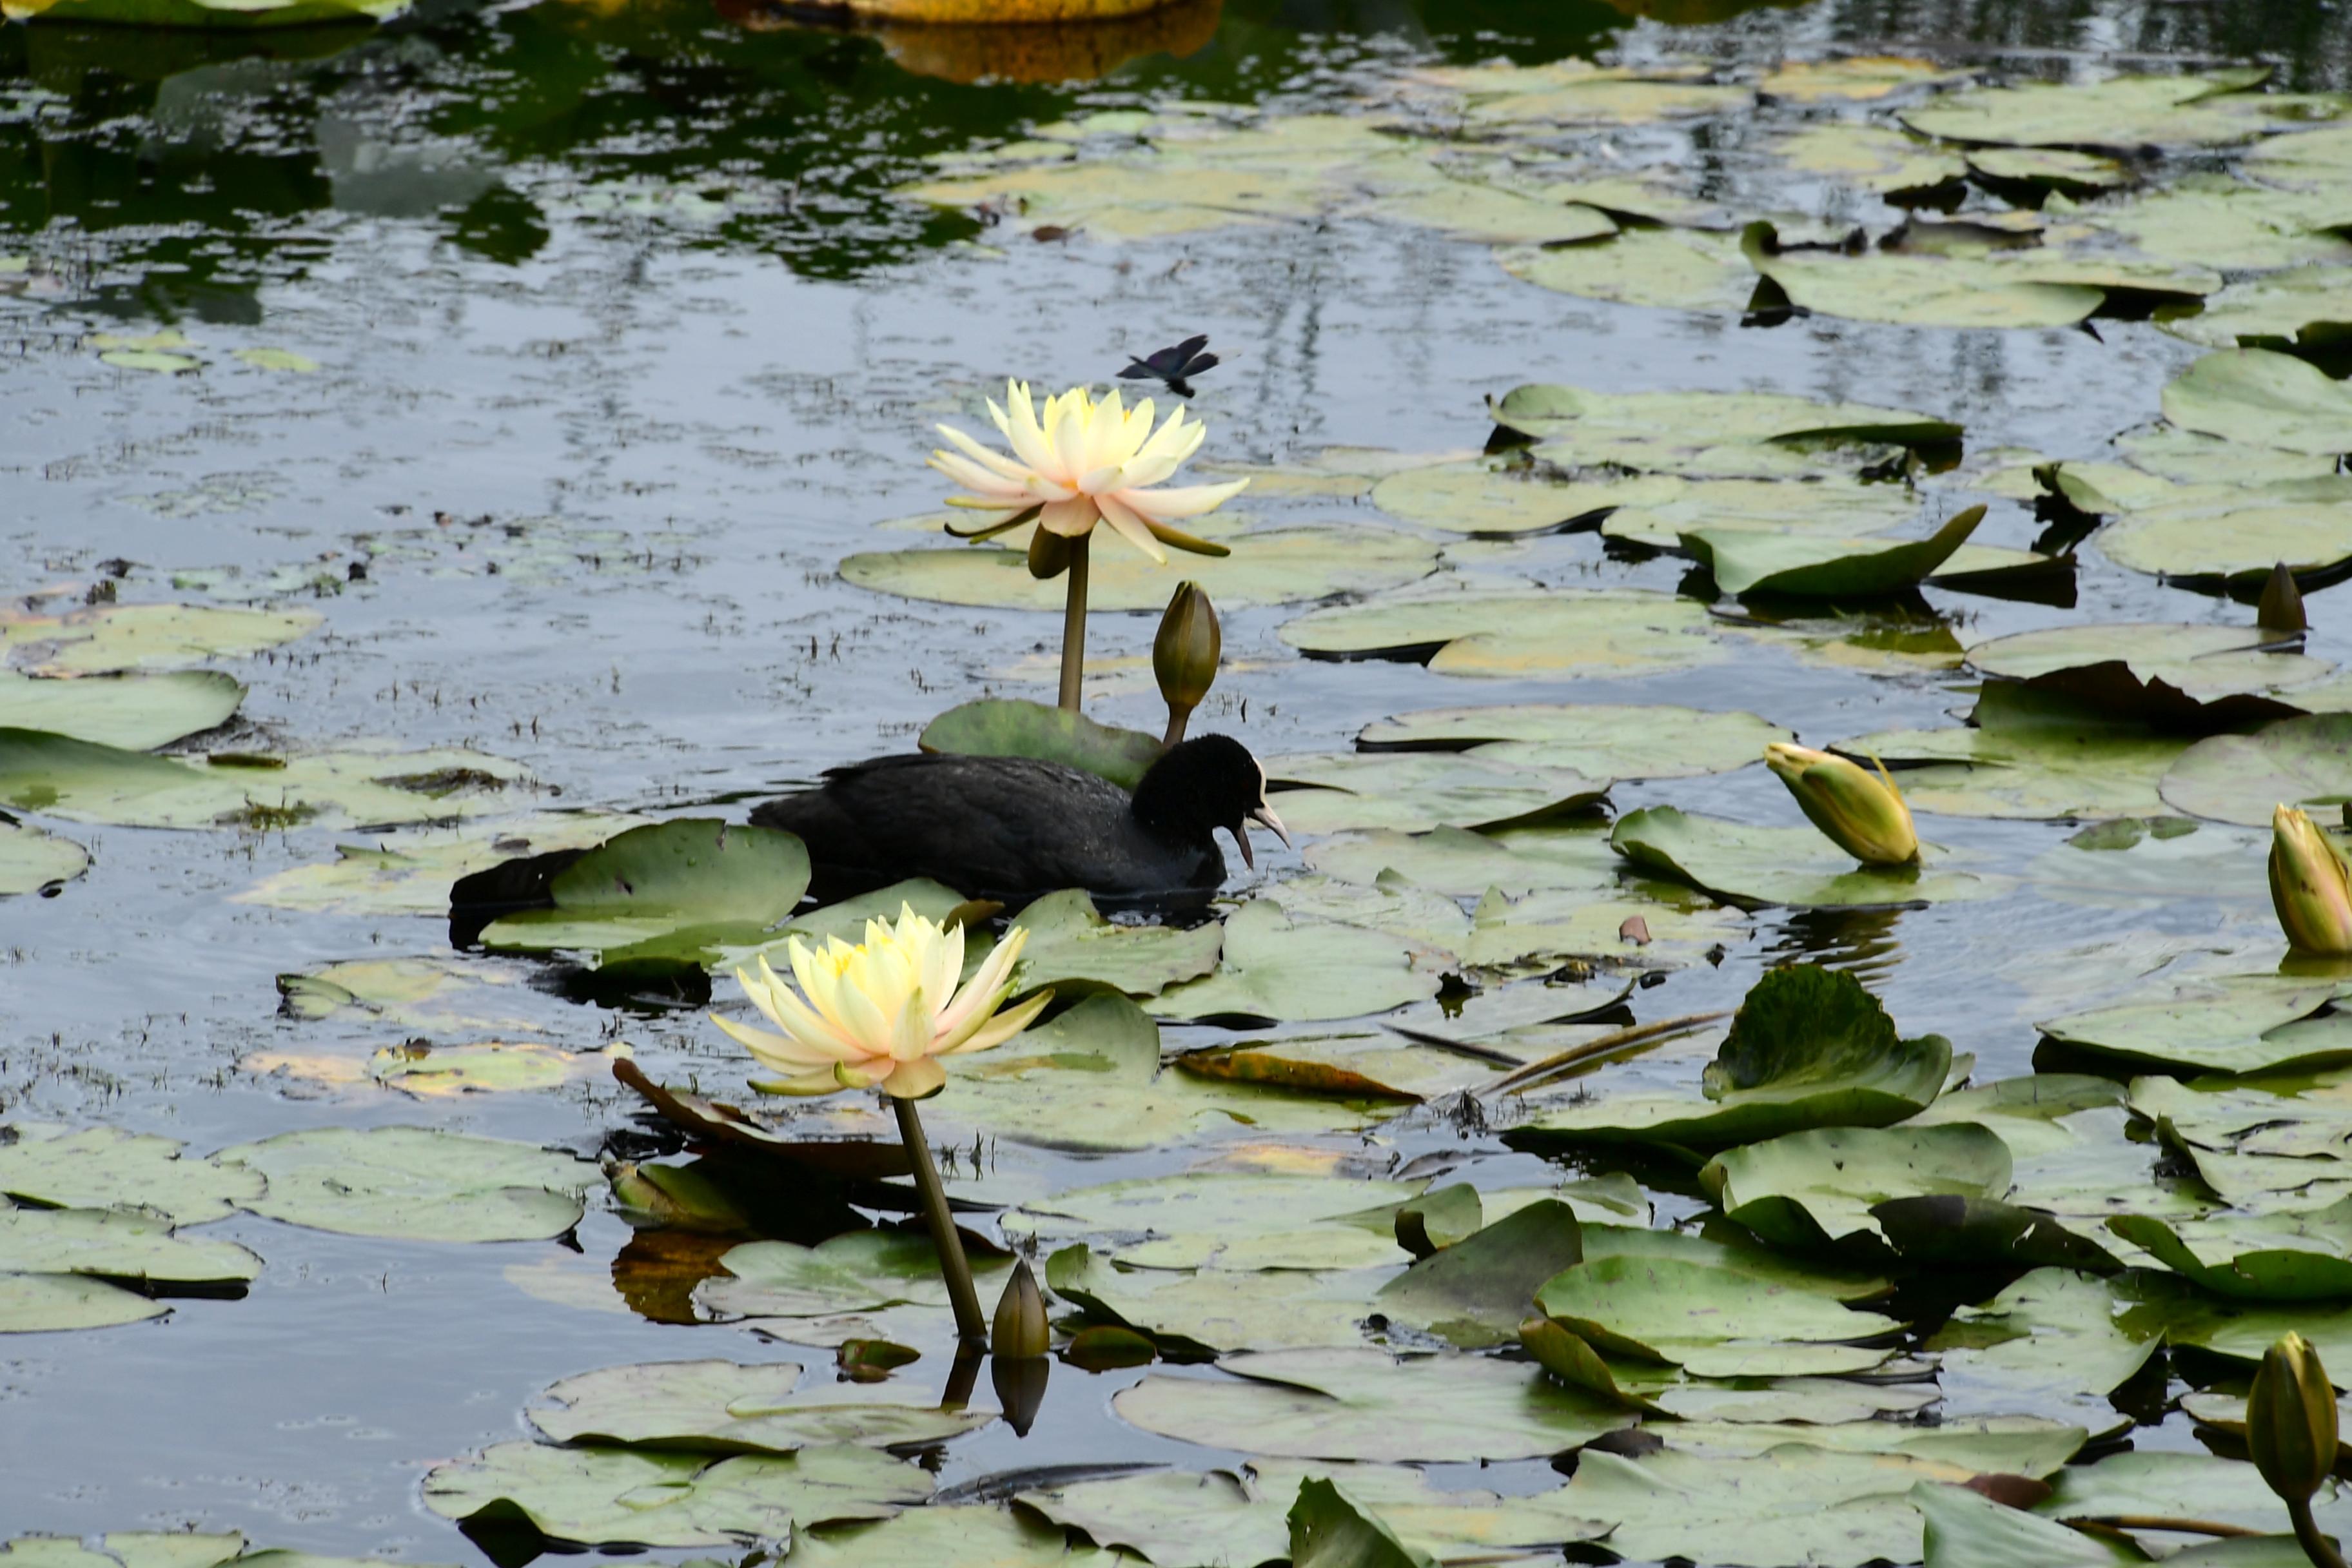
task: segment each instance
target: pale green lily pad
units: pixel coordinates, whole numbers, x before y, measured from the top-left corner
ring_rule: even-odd
[[[2352,268],[2312,266],[2236,282],[2207,300],[2201,313],[2162,322],[2165,331],[2208,348],[2288,349],[2298,346],[2314,347],[2352,336]]]
[[[1264,763],[1276,808],[1292,831],[1314,834],[1379,829],[1410,833],[1447,826],[1476,830],[1534,826],[1547,819],[1586,816],[1604,808],[1611,782],[1555,763],[1461,755],[1365,755],[1342,753],[1266,758]]]
[[[644,822],[639,817],[584,812],[541,814],[484,825],[411,830],[378,837],[366,844],[338,844],[334,861],[290,868],[265,878],[233,900],[286,909],[348,913],[439,915],[448,910],[450,885],[460,877],[520,856],[565,848],[589,848]]]
[[[1365,752],[1463,751],[1508,761],[1574,767],[1590,776],[1618,780],[1676,778],[1730,772],[1756,762],[1768,743],[1790,738],[1790,732],[1748,711],[1713,712],[1670,705],[1562,704],[1445,708],[1418,711],[1374,721],[1357,733],[1357,745]]]
[[[327,1128],[297,1131],[224,1150],[215,1157],[224,1166],[241,1166],[266,1176],[269,1186],[260,1196],[243,1199],[239,1205],[268,1217],[341,1234],[401,1239],[457,1242],[541,1239],[563,1234],[583,1213],[580,1194],[598,1178],[595,1166],[569,1155],[522,1143],[414,1127],[380,1127],[372,1129]]]
[[[2252,627],[2170,623],[2106,623],[2055,627],[2013,634],[1972,646],[1968,650],[1969,664],[1985,675],[2021,680],[2119,659],[2144,682],[2161,679],[2190,696],[2207,700],[2238,692],[2279,692],[2319,681],[2333,667],[2288,647],[2269,646],[2264,635]]]
[[[879,1523],[796,1533],[792,1548],[796,1568],[939,1568],[942,1564],[963,1562],[985,1564],[989,1568],[1119,1568],[1120,1555],[1086,1546],[1072,1546],[1061,1527],[1000,1507],[975,1504],[910,1509]]]
[[[1435,229],[1459,238],[1491,244],[1561,245],[1613,236],[1618,226],[1607,215],[1575,202],[1450,179],[1373,199],[1356,210],[1359,215]]]
[[[1926,1521],[1922,1549],[1927,1568],[2109,1568],[2138,1561],[2138,1552],[1993,1500],[1962,1484],[1923,1479],[1908,1496]]]
[[[523,1008],[514,1005],[519,988],[509,976],[488,973],[482,966],[450,958],[410,957],[349,961],[277,977],[281,1016],[310,1021],[335,1020],[345,1025],[372,1019],[424,1035],[479,1031],[537,1032]]]
[[[422,1099],[547,1089],[583,1079],[601,1079],[608,1076],[608,1058],[598,1052],[574,1053],[529,1042],[436,1047],[425,1043],[406,1043],[380,1048],[369,1058],[365,1071],[374,1082]],[[241,1068],[255,1062],[249,1058],[241,1059]]]
[[[1793,450],[1817,443],[1926,445],[1958,440],[1962,426],[1916,412],[1843,402],[1826,403],[1788,394],[1704,392],[1612,393],[1549,384],[1528,384],[1489,404],[1496,424],[1539,440],[1586,439],[1599,432],[1638,442],[1660,455],[1659,460],[1623,466],[1679,470],[1664,454],[1687,455],[1729,443],[1785,445]]]
[[[2296,481],[2277,489],[2290,493],[2252,491],[2139,510],[2108,525],[2096,538],[2101,552],[2120,565],[2192,586],[2250,586],[2267,577],[2277,563],[2304,576],[2330,574],[2352,559],[2352,479]]]
[[[547,1539],[581,1544],[666,1547],[726,1547],[792,1537],[795,1528],[823,1521],[884,1519],[930,1496],[931,1479],[920,1469],[860,1447],[810,1448],[792,1457],[758,1456],[711,1461],[708,1456],[603,1448],[560,1448],[528,1442],[496,1445],[476,1458],[440,1466],[425,1476],[424,1503],[440,1516],[480,1526],[527,1524]]]
[[[1401,531],[1360,526],[1313,525],[1219,536],[1234,552],[1222,559],[1183,554],[1163,568],[1116,538],[1106,537],[1092,550],[1087,604],[1094,611],[1160,611],[1178,578],[1194,580],[1223,608],[1283,604],[1393,588],[1427,574],[1436,564],[1436,546]],[[911,598],[962,605],[1060,612],[1067,590],[1064,580],[1036,581],[1020,552],[980,545],[852,554],[841,563],[841,575],[855,585]]]
[[[2162,1331],[2126,1316],[2127,1304],[2094,1276],[2047,1267],[2024,1275],[1981,1308],[1963,1308],[1924,1347],[1941,1355],[1948,1408],[1955,1415],[2028,1409],[2070,1416],[2098,1435],[2127,1421],[2109,1405],[2105,1396],[2136,1374],[2161,1342]]]
[[[179,1285],[242,1284],[258,1277],[262,1259],[232,1241],[176,1237],[168,1220],[128,1209],[0,1209],[0,1273],[88,1275],[114,1279]]]
[[[1030,931],[1014,979],[1022,993],[1050,985],[1061,995],[1111,989],[1136,997],[1154,996],[1174,985],[1216,970],[1226,930],[1213,921],[1188,929],[1150,924],[1115,924],[1100,915],[1087,892],[1067,889],[1040,898],[1011,919],[1010,925]]]
[[[1820,1128],[1755,1142],[1717,1154],[1700,1173],[1700,1179],[1727,1216],[1774,1244],[1804,1250],[1885,1239],[1870,1210],[1890,1200],[1935,1195],[1998,1199],[2008,1192],[2011,1180],[2011,1153],[1997,1133],[1979,1126],[1932,1125],[1924,1127]]]
[[[1808,250],[1773,250],[1767,225],[1751,225],[1746,248],[1752,266],[1780,287],[1791,303],[1820,314],[1898,325],[1962,329],[2059,328],[2077,323],[2105,307],[2110,288],[2145,294],[2200,297],[2223,287],[2219,274],[2162,263],[2014,249],[1979,256],[1872,252],[1849,257]]]
[[[791,833],[704,819],[685,819],[628,829],[565,868],[547,884],[553,907],[506,915],[482,930],[481,942],[494,951],[631,950],[651,954],[653,943],[678,956],[696,955],[719,944],[752,942],[793,911],[807,886],[810,864],[804,846]]]
[[[161,1317],[171,1310],[166,1304],[93,1279],[55,1274],[0,1274],[0,1334],[106,1328]]]
[[[1622,863],[1609,846],[1607,835],[1596,829],[1553,826],[1483,835],[1448,826],[1415,836],[1384,831],[1339,837],[1306,847],[1304,857],[1310,868],[1370,887],[1391,870],[1415,885],[1458,897],[1475,897],[1493,888],[1515,897],[1540,889],[1587,890],[1614,889]]]
[[[176,827],[246,826],[263,830],[329,822],[401,824],[481,814],[501,804],[506,786],[529,776],[519,765],[473,751],[341,752],[266,759],[257,763],[227,754],[200,765],[36,731],[0,728],[0,802],[18,809],[74,820],[134,826]]]
[[[1562,590],[1546,594],[1471,591],[1433,592],[1316,611],[1283,625],[1282,640],[1313,658],[1422,658],[1439,673],[1506,677],[1549,670],[1597,679],[1623,679],[1707,665],[1727,658],[1727,650],[1710,636],[1714,624],[1701,606],[1673,595],[1629,590]]]
[[[2185,429],[2162,420],[2117,435],[2113,444],[2133,468],[2184,484],[2214,484],[2236,487],[2332,476],[2336,469],[2334,455],[2292,453],[2266,447],[2258,447]]]
[[[1937,573],[1966,542],[1984,515],[1980,505],[1956,515],[1927,540],[1898,542],[1811,537],[1741,529],[1696,531],[1680,534],[1681,544],[1711,571],[1719,588],[1727,594],[1776,594],[1830,598],[1868,597],[1908,591]]]
[[[79,878],[90,864],[88,852],[78,844],[22,824],[0,824],[0,896],[37,892]]]
[[[1902,1403],[1898,1396],[1924,1394],[1933,1404],[1934,1387],[1832,1378],[1748,1380],[1739,1384],[1683,1384],[1681,1388],[1708,1396],[1695,1406],[1703,1412],[1713,1402],[1771,1412],[1776,1399],[1820,1389],[1850,1391],[1849,1404],[1862,1405],[1852,1394],[1877,1394],[1885,1401],[1875,1419],[1801,1419],[1811,1401],[1799,1394],[1789,1417],[1779,1419],[1686,1419],[1651,1426],[1669,1449],[1706,1458],[1749,1458],[1790,1444],[1853,1454],[1896,1455],[1975,1472],[2044,1477],[2062,1467],[2083,1446],[2087,1435],[2083,1427],[2032,1416],[1976,1416],[1938,1419],[1929,1426],[1910,1425],[1920,1406]],[[1665,1398],[1676,1407],[1689,1400],[1670,1389]],[[1817,1396],[1825,1407],[1836,1395]]]
[[[1381,1513],[1344,1490],[1327,1476],[1302,1479],[1286,1518],[1291,1531],[1290,1556],[1296,1568],[1437,1568],[1431,1553],[1406,1543]]]
[[[1225,921],[1222,958],[1214,973],[1161,992],[1150,1010],[1163,1016],[1189,1019],[1239,1017],[1268,1020],[1317,1021],[1379,1014],[1436,994],[1437,977],[1413,972],[1405,951],[1392,937],[1347,925],[1294,921],[1275,900],[1261,898],[1245,904]]]
[[[2352,1162],[2342,1158],[2347,1134],[2352,1136],[2352,1070],[2337,1068],[2316,1072],[2242,1079],[2200,1079],[2187,1085],[2166,1076],[2136,1079],[2130,1089],[2132,1111],[2153,1123],[2163,1144],[2189,1159],[2201,1181],[2232,1207],[2259,1215],[2326,1210],[2352,1195]]]
[[[1055,1296],[1083,1307],[1093,1321],[1132,1330],[1151,1338],[1163,1355],[1201,1359],[1226,1352],[1295,1350],[1360,1344],[1373,1290],[1387,1270],[1202,1270],[1126,1269],[1092,1256],[1090,1247],[1079,1243],[1058,1249],[1046,1259],[1044,1281]]]
[[[1470,933],[1457,953],[1473,969],[1508,970],[1531,961],[1541,963],[1562,958],[1605,958],[1629,968],[1664,969],[1693,962],[1712,949],[1740,942],[1749,926],[1744,910],[1712,906],[1705,897],[1672,884],[1649,884],[1648,896],[1594,900],[1577,890],[1544,888],[1515,900],[1490,887],[1474,910]]]
[[[1122,1419],[1150,1433],[1206,1446],[1278,1457],[1390,1463],[1465,1462],[1542,1458],[1573,1448],[1633,1422],[1633,1415],[1553,1384],[1531,1365],[1451,1355],[1398,1360],[1374,1348],[1239,1353],[1219,1363],[1228,1379],[1157,1373],[1115,1396],[1111,1407]]]
[[[2227,349],[2203,356],[2164,388],[2164,415],[2176,426],[2252,446],[2315,455],[2352,453],[2352,392],[2302,359],[2262,349]]]
[[[1540,1310],[1603,1352],[1673,1365],[1701,1377],[1772,1377],[1864,1372],[1885,1362],[1890,1351],[1856,1342],[1890,1335],[1902,1326],[1891,1318],[1846,1307],[1830,1293],[1796,1289],[1744,1270],[1672,1257],[1622,1256],[1590,1258],[1549,1279],[1537,1294]]]
[[[2338,1013],[2331,1004],[2342,983],[2266,974],[2201,977],[2154,1000],[2126,1003],[2042,1021],[2036,1025],[2043,1034],[2074,1048],[2110,1059],[2121,1067],[2245,1074],[2296,1068],[2314,1068],[2352,1061],[2352,1016]]]
[[[2138,1514],[2208,1520],[2276,1534],[2289,1530],[2285,1507],[2252,1465],[2210,1454],[2162,1451],[2131,1451],[2108,1455],[2095,1464],[2068,1467],[2053,1479],[2053,1494],[2034,1507],[2035,1513],[2060,1520]],[[2352,1498],[2334,1480],[2324,1481],[2311,1502],[2322,1530],[2333,1535],[2352,1529]]]
[[[990,699],[962,704],[934,718],[919,736],[919,745],[927,752],[1039,759],[1077,767],[1132,791],[1164,749],[1158,736],[1098,723],[1079,713],[1027,700]]]
[[[1882,732],[1840,742],[1832,749],[1869,765],[1875,760],[1895,768],[1894,780],[1913,810],[1953,816],[2036,820],[2137,818],[2163,813],[2158,781],[2189,744],[2184,737],[2156,735],[2127,728],[2015,727],[1983,724],[1942,730]]]
[[[1971,170],[1991,180],[2023,183],[2053,188],[2073,195],[2126,184],[2131,177],[2121,163],[2112,158],[2057,148],[1979,146],[1969,148],[1965,156]]]
[[[289,350],[272,347],[253,347],[232,351],[232,357],[256,369],[289,374],[314,374],[320,368],[318,362]],[[391,4],[405,9],[406,0],[390,0]],[[386,4],[386,0],[373,0],[377,5]]]
[[[2284,99],[2244,91],[2268,74],[2260,68],[2247,72],[2213,72],[2201,76],[2124,76],[2099,82],[2028,83],[1952,93],[1897,114],[1903,122],[1924,134],[1958,142],[2025,146],[2113,148],[2129,151],[2144,146],[2226,146],[2247,142],[2283,126],[2293,106]]]
[[[1733,237],[1691,228],[1630,229],[1611,239],[1559,247],[1508,247],[1496,251],[1496,259],[1512,276],[1556,292],[1602,301],[1671,310],[1729,314],[1742,311],[1754,290],[1755,278]]]
[[[1391,1319],[1433,1333],[1458,1346],[1471,1350],[1517,1342],[1519,1324],[1534,1307],[1537,1293],[1555,1274],[1582,1262],[1581,1227],[1568,1204],[1546,1198],[1530,1204],[1420,1260],[1379,1290],[1373,1305]]]
[[[244,685],[222,671],[187,670],[158,674],[125,674],[75,679],[41,679],[0,672],[0,726],[47,731],[132,751],[148,751],[224,723],[235,714],[246,692]]]
[[[1399,520],[1454,532],[1484,536],[1511,536],[1559,529],[1604,507],[1622,503],[1611,498],[1621,488],[1613,484],[1568,484],[1530,467],[1507,459],[1482,458],[1478,461],[1408,469],[1381,480],[1370,494],[1375,506]]]
[[[717,1311],[747,1317],[814,1318],[875,1310],[903,1304],[944,1307],[949,1300],[936,1252],[926,1234],[867,1230],[845,1232],[811,1247],[781,1241],[751,1242],[731,1248],[719,1259],[728,1276],[708,1279],[697,1290],[698,1299]],[[974,1275],[982,1277],[1011,1268],[1009,1258],[971,1258]]]
[[[801,1390],[804,1368],[791,1363],[740,1364],[718,1359],[617,1366],[567,1378],[541,1394],[526,1411],[532,1426],[554,1442],[711,1454],[785,1454],[837,1444],[880,1447],[917,1447],[947,1440],[982,1427],[994,1418],[991,1411],[943,1410],[927,1391],[909,1386],[826,1382]]]
[[[13,1199],[58,1208],[142,1208],[165,1215],[175,1225],[189,1226],[219,1219],[258,1198],[267,1185],[258,1172],[211,1161],[183,1158],[179,1141],[109,1127],[71,1128],[61,1124],[21,1121],[0,1125],[0,1193]]]
[[[323,616],[310,611],[268,611],[168,604],[100,605],[55,614],[0,613],[0,647],[7,650],[6,662],[37,675],[82,675],[184,666],[217,657],[241,657],[267,650],[300,637],[321,624]]]
[[[2331,816],[2352,797],[2352,713],[2320,713],[2279,721],[2252,735],[2211,735],[2188,749],[2165,773],[2160,788],[2166,803],[2191,816],[2251,826],[2268,825],[2274,806],[2284,803]]]
[[[1418,1196],[1424,1184],[1297,1173],[1202,1171],[1170,1176],[1136,1178],[1033,1200],[1003,1218],[1005,1229],[1054,1244],[1086,1237],[1100,1251],[1136,1268],[1255,1269],[1354,1268],[1406,1262],[1384,1211]]]
[[[2042,895],[2073,903],[2120,908],[2137,907],[2151,900],[2193,897],[2258,902],[2267,900],[2267,839],[2211,826],[2200,829],[2184,819],[2168,816],[2150,819],[2120,818],[2085,828],[2031,862],[2027,877]]]
[[[1958,1467],[1898,1455],[1844,1454],[1798,1446],[1742,1458],[1706,1458],[1669,1451],[1631,1460],[1611,1453],[1586,1452],[1568,1489],[1570,1505],[1618,1522],[1608,1542],[1630,1560],[1676,1558],[1750,1568],[1857,1568],[1870,1561],[1911,1561],[1918,1551],[1919,1520],[1907,1494],[1920,1481],[1964,1481],[1969,1474]]]
[[[1780,140],[1776,149],[1783,163],[1799,173],[1825,175],[1883,195],[1923,191],[1963,180],[1969,165],[1955,152],[1893,129],[1844,121],[1811,124]]]
[[[1604,538],[1659,550],[1702,553],[1688,539],[1702,531],[1713,538],[1740,531],[1759,535],[1844,540],[1851,536],[1870,535],[1907,523],[1917,512],[1916,499],[1900,487],[1865,484],[1843,477],[1800,481],[1729,478],[1686,479],[1667,475],[1627,482],[1625,501],[1600,525]]]
[[[1393,871],[1381,870],[1368,884],[1319,875],[1286,879],[1279,884],[1282,905],[1293,918],[1342,923],[1390,933],[1433,953],[1456,952],[1470,934],[1471,921],[1455,899],[1418,886]]]
[[[2305,194],[2262,186],[2232,174],[2214,172],[2181,174],[2163,187],[2085,207],[2080,215],[2098,230],[2119,237],[2141,255],[2185,265],[2237,269],[2268,269],[2352,260],[2352,242],[2327,231],[2352,218],[2352,200],[2340,193]],[[2225,340],[2214,346],[2237,346]]]
[[[2320,1210],[2262,1215],[2228,1215],[2200,1220],[2176,1218],[2169,1222],[2148,1215],[2118,1215],[2108,1219],[2108,1228],[2201,1288],[2225,1297],[2267,1300],[2336,1300],[2352,1296],[2352,1198]]]
[[[1768,100],[1786,100],[1803,103],[1875,101],[1916,87],[1941,84],[1959,79],[1959,74],[1919,58],[1893,56],[1859,56],[1811,60],[1784,59],[1757,83],[1758,92]]]
[[[1864,867],[1811,827],[1765,827],[1685,814],[1671,806],[1646,807],[1621,818],[1612,835],[1612,846],[1634,865],[1654,874],[1683,879],[1721,899],[1748,907],[1843,908],[1909,907],[1986,898],[2002,889],[2000,882],[1974,873],[1947,869],[1937,864],[1945,853],[1933,845],[1921,845],[1922,862],[1902,867]]]

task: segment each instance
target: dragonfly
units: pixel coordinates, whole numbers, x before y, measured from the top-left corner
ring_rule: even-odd
[[[1210,370],[1221,363],[1217,355],[1202,352],[1208,341],[1207,334],[1199,334],[1143,357],[1132,357],[1127,368],[1119,373],[1119,379],[1155,379],[1164,383],[1171,393],[1187,398],[1194,394],[1188,378]]]

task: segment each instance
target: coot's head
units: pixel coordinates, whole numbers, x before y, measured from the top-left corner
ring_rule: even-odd
[[[1269,828],[1287,846],[1291,841],[1283,824],[1266,800],[1265,770],[1244,745],[1227,736],[1210,734],[1187,740],[1170,749],[1155,762],[1135,790],[1134,811],[1139,822],[1154,832],[1188,840],[1210,841],[1215,829],[1223,829],[1234,837],[1246,866],[1255,865],[1245,825],[1253,820]]]

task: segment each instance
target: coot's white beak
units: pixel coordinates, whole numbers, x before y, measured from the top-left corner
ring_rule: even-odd
[[[1293,842],[1284,824],[1270,805],[1263,804],[1247,814],[1247,818],[1264,826],[1273,832],[1286,847],[1293,847]],[[1241,841],[1245,865],[1254,867],[1245,828],[1238,837]]]

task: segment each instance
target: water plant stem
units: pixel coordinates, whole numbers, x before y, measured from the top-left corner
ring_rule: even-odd
[[[1080,710],[1091,534],[1085,534],[1070,541],[1059,693],[1059,708],[1076,714]]]
[[[1169,717],[1163,736],[1163,747],[1172,747],[1184,739],[1191,710],[1180,710],[1172,706],[1169,709]]]
[[[913,1100],[891,1097],[903,1144],[908,1157],[950,1300],[960,1339],[985,1344],[987,1331],[972,1277]]]
[[[2305,1553],[2315,1568],[2346,1568],[2345,1559],[2335,1544],[2317,1526],[2308,1498],[2297,1500],[2289,1500],[2287,1504],[2295,1536]]]

